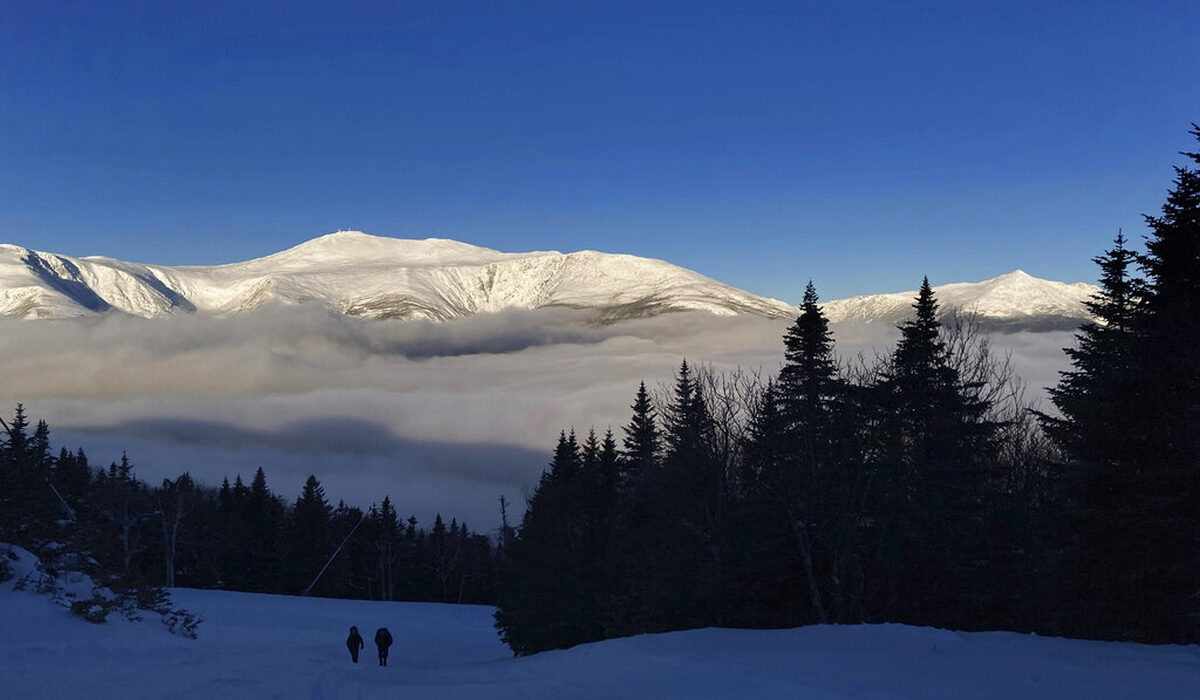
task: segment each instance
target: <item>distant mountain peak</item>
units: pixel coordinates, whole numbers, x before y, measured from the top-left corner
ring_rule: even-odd
[[[474,263],[501,258],[506,254],[483,247],[443,238],[409,239],[378,236],[358,231],[339,231],[314,238],[262,259],[295,258],[308,258],[315,262],[322,258],[355,259],[376,263],[454,264],[463,262]]]
[[[1084,302],[1098,290],[1095,286],[1083,283],[1066,283],[1036,278],[1019,269],[979,282],[965,282],[946,284],[932,287],[942,314],[968,313],[977,317],[983,325],[1006,330],[1028,330],[1073,329],[1089,317]],[[902,292],[861,296],[827,302],[821,306],[831,322],[872,322],[899,323],[910,317],[917,290]]]

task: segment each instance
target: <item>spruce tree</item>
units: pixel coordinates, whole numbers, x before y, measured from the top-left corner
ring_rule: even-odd
[[[502,573],[495,623],[503,639],[518,656],[602,639],[603,634],[597,607],[595,580],[596,552],[591,545],[594,539],[589,531],[589,509],[582,453],[573,432],[561,432],[551,461],[530,498],[518,533],[508,548],[506,569]]]
[[[247,590],[256,591],[278,590],[281,559],[280,537],[285,515],[285,506],[269,489],[264,471],[260,466],[256,471],[248,491],[242,491],[245,536],[245,555],[250,569],[245,573]]]
[[[785,418],[793,427],[813,431],[823,428],[829,417],[828,404],[839,391],[836,363],[833,352],[833,339],[827,319],[820,308],[815,288],[811,281],[806,286],[799,316],[784,336],[785,363],[781,370],[776,391]]]
[[[399,544],[400,532],[398,517],[389,497],[385,496],[378,509],[372,509],[371,514],[374,533],[374,544],[377,556],[375,577],[377,577],[380,600],[395,600],[397,585],[397,566],[401,556]]]
[[[1112,457],[1117,446],[1111,443],[1119,438],[1125,412],[1136,388],[1132,355],[1137,332],[1135,326],[1142,294],[1143,281],[1129,275],[1137,254],[1127,248],[1122,234],[1118,233],[1112,248],[1093,260],[1101,269],[1100,290],[1084,304],[1095,320],[1082,325],[1075,337],[1076,346],[1064,349],[1074,369],[1062,372],[1059,384],[1048,391],[1061,416],[1042,415],[1041,420],[1052,437],[1075,463],[1092,463],[1103,455]]]
[[[81,500],[88,490],[91,479],[91,470],[86,455],[80,447],[73,454],[63,447],[54,463],[52,480],[58,490],[71,507],[77,509]]]
[[[313,474],[307,478],[301,493],[293,507],[291,519],[291,562],[292,568],[289,589],[298,592],[305,589],[314,579],[332,552],[330,530],[333,509],[326,500],[323,487]],[[313,592],[319,592],[326,590],[327,583],[321,580]]]
[[[1115,605],[1139,640],[1193,642],[1200,640],[1200,602],[1195,581],[1200,580],[1200,322],[1200,168],[1175,167],[1176,176],[1160,216],[1145,217],[1152,232],[1138,261],[1146,280],[1143,302],[1135,317],[1134,365],[1138,387],[1126,411],[1123,431],[1128,441],[1121,456],[1130,457],[1113,487],[1134,481],[1123,509],[1122,528],[1112,546],[1122,557],[1117,577],[1118,600]],[[1200,153],[1183,153],[1191,162],[1200,164]],[[1193,125],[1192,134],[1200,140],[1200,127]]]
[[[10,541],[22,544],[30,544],[29,539],[30,500],[33,495],[28,428],[29,424],[22,404],[18,403],[13,418],[3,424],[4,433],[0,440],[0,534]]]
[[[661,434],[657,424],[656,412],[643,380],[639,385],[634,402],[631,406],[633,413],[629,423],[623,428],[624,436],[620,484],[621,490],[628,491],[643,476],[653,471],[658,464],[662,446]]]
[[[899,326],[901,335],[879,387],[883,415],[877,421],[882,431],[879,474],[884,501],[880,521],[884,569],[876,574],[885,577],[891,590],[885,603],[885,616],[902,621],[962,628],[971,626],[972,563],[982,559],[985,548],[982,513],[997,426],[985,419],[988,405],[978,397],[979,388],[964,384],[951,363],[938,318],[938,303],[926,277],[915,300],[913,317]]]
[[[781,525],[779,531],[797,563],[815,622],[841,620],[844,598],[843,583],[848,577],[848,559],[854,546],[861,467],[851,448],[855,419],[846,408],[847,388],[835,362],[833,337],[819,304],[816,289],[810,281],[806,287],[799,316],[784,337],[785,361],[774,389],[778,420],[782,425],[783,450],[771,470],[764,473],[764,482]]]
[[[598,457],[598,465],[600,472],[601,483],[606,492],[610,494],[613,500],[613,507],[616,508],[616,499],[620,482],[620,454],[611,427],[606,431],[600,446]]]
[[[677,370],[672,398],[664,410],[664,442],[666,446],[660,477],[650,482],[651,501],[657,504],[657,516],[648,544],[659,553],[656,569],[650,576],[651,587],[646,614],[665,628],[683,628],[723,624],[725,562],[728,540],[729,476],[713,453],[714,424],[702,386],[685,359]]]
[[[253,566],[251,554],[253,547],[251,542],[248,509],[248,491],[238,474],[232,486],[226,476],[218,490],[216,510],[219,517],[217,551],[216,557],[218,581],[221,586],[232,590],[265,591],[256,585],[257,572]]]
[[[1144,254],[1135,256],[1145,280],[1131,279],[1128,269],[1134,258],[1119,235],[1114,247],[1095,260],[1101,267],[1101,291],[1088,306],[1098,321],[1079,330],[1076,347],[1068,350],[1073,366],[1050,393],[1062,416],[1043,420],[1065,455],[1058,491],[1062,529],[1075,535],[1063,542],[1059,564],[1063,586],[1064,631],[1103,638],[1129,638],[1150,642],[1194,642],[1200,639],[1200,607],[1196,583],[1200,575],[1200,371],[1200,170],[1179,166],[1161,215],[1145,217],[1152,231]],[[1184,153],[1192,161],[1200,164],[1200,153]],[[1193,135],[1200,139],[1200,127],[1193,125]]]
[[[1130,411],[1143,387],[1135,362],[1143,283],[1130,275],[1136,254],[1126,247],[1123,235],[1119,232],[1111,248],[1093,260],[1100,268],[1100,291],[1085,304],[1095,320],[1083,324],[1075,336],[1076,346],[1064,349],[1073,366],[1048,393],[1060,415],[1039,414],[1040,422],[1062,452],[1063,460],[1052,469],[1054,503],[1052,537],[1057,554],[1052,564],[1057,584],[1050,625],[1060,632],[1093,636],[1119,636],[1126,625],[1116,611],[1123,596],[1113,574],[1127,567],[1115,564],[1113,545],[1122,543],[1123,520],[1128,494],[1139,487],[1136,465],[1145,446],[1128,432]]]

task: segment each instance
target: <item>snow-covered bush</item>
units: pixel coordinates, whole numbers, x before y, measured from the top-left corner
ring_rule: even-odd
[[[69,607],[72,613],[89,622],[98,624],[106,621],[108,616],[114,607],[112,599],[95,595],[87,599],[72,601]]]
[[[142,621],[144,611],[156,612],[172,633],[195,639],[200,619],[185,609],[172,609],[169,593],[164,588],[156,586],[123,587],[116,577],[105,575],[94,558],[86,553],[65,552],[55,548],[48,548],[54,559],[43,561],[26,550],[15,546],[0,544],[0,560],[8,571],[8,578],[16,578],[12,588],[18,591],[31,591],[44,595],[86,621],[98,624],[106,622],[110,615],[116,614],[130,621]]]

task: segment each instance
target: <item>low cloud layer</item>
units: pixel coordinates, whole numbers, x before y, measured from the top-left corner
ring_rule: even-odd
[[[563,310],[500,313],[443,324],[365,321],[303,307],[280,307],[226,319],[189,315],[150,321],[114,315],[85,321],[27,322],[0,319],[0,402],[24,402],[31,416],[50,421],[55,445],[83,446],[93,461],[106,463],[128,450],[141,476],[152,482],[187,471],[211,485],[262,466],[274,491],[293,499],[308,473],[320,477],[331,500],[365,506],[389,494],[401,510],[427,522],[435,512],[456,516],[485,531],[498,519],[496,500],[502,494],[519,505],[543,468],[559,429],[620,431],[639,380],[655,387],[668,379],[682,357],[721,369],[739,367],[769,375],[780,367],[785,321],[684,313],[599,326],[587,312]],[[996,348],[1011,351],[1018,370],[1034,387],[1051,383],[1066,364],[1060,349],[1071,342],[1070,332],[998,335]],[[869,354],[892,343],[896,331],[884,324],[835,327],[841,355]]]

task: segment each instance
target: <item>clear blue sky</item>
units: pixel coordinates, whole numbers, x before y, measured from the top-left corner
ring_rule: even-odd
[[[1121,226],[1136,238],[1145,231],[1140,214],[1158,212],[1182,149],[1196,148],[1186,130],[1200,118],[1200,1],[1138,2],[597,2],[490,0],[486,2],[102,2],[7,0],[0,4],[0,241],[74,255],[96,254],[168,264],[229,262],[264,255],[342,227],[401,237],[448,237],[508,251],[597,249],[663,258],[752,291],[796,302],[810,276],[825,298],[915,287],[924,273],[935,283],[980,279],[1021,267],[1034,275],[1067,280],[1094,280],[1091,262]]]

